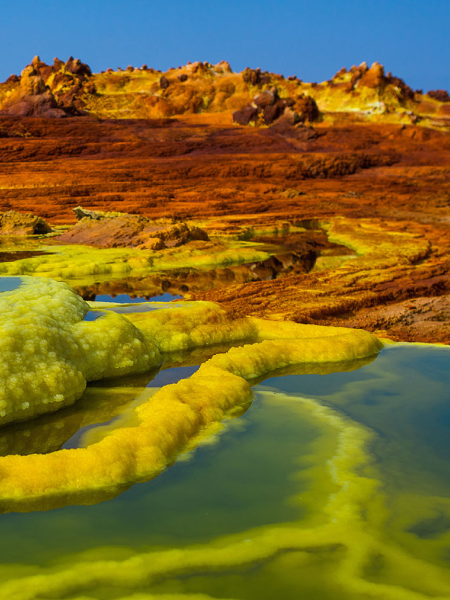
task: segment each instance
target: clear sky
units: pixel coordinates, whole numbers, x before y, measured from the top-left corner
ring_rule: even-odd
[[[163,70],[197,60],[216,62],[227,59],[236,72],[248,66],[299,77],[306,81],[321,81],[329,78],[343,66],[378,61],[385,65],[386,70],[402,78],[415,89],[450,89],[450,0],[213,0],[43,0],[0,0],[0,81],[24,68],[37,53],[45,62],[52,62],[54,55],[66,60],[70,54],[89,64],[94,71],[120,67],[148,65]]]

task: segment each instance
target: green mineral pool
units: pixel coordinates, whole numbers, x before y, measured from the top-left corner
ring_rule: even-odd
[[[316,600],[365,599],[410,600],[450,598],[450,348],[399,344],[386,347],[374,360],[329,367],[302,367],[302,372],[274,373],[262,382],[254,381],[255,400],[245,413],[226,422],[225,428],[179,459],[156,479],[135,485],[111,501],[25,513],[5,513],[0,516],[0,599],[5,600],[150,600],[157,599]],[[197,361],[187,359],[182,364],[143,376],[90,385],[77,406],[28,422],[0,429],[0,453],[50,452],[63,447],[81,446],[140,397],[148,398],[157,388],[193,374]]]

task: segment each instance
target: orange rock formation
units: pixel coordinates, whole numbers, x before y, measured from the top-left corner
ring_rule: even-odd
[[[120,247],[134,247],[142,249],[149,249],[158,250],[169,247],[175,247],[194,240],[209,241],[208,234],[198,227],[189,226],[182,222],[178,223],[158,222],[153,221],[146,217],[137,215],[98,213],[93,212],[93,216],[85,216],[74,227],[57,238],[57,241],[63,244],[85,244],[101,248]]]
[[[340,267],[305,273],[294,269],[275,273],[275,279],[256,281],[244,271],[226,284],[204,292],[194,284],[191,297],[211,299],[242,313],[308,322],[343,324],[385,333],[397,339],[450,342],[449,264],[450,148],[450,104],[442,89],[425,94],[413,90],[378,64],[341,69],[330,81],[316,84],[252,69],[234,74],[228,64],[195,63],[163,73],[147,68],[93,74],[80,60],[57,61],[49,67],[36,58],[22,74],[0,85],[0,211],[32,212],[55,224],[75,223],[74,207],[136,214],[154,219],[193,219],[209,232],[237,235],[252,228],[284,222],[309,227],[324,227],[336,240],[355,248],[359,256]],[[233,124],[233,113],[256,104],[255,127]],[[276,107],[277,117],[269,126],[264,115],[267,107]],[[76,228],[63,239],[75,241]]]

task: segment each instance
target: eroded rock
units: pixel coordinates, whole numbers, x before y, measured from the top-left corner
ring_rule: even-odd
[[[22,236],[44,234],[50,233],[52,230],[49,224],[41,217],[33,215],[30,213],[21,213],[11,210],[0,214],[0,235],[7,236]]]
[[[73,228],[57,238],[60,243],[81,244],[90,245],[101,248],[126,247],[143,249],[160,250],[164,248],[179,246],[193,240],[209,241],[208,235],[198,227],[189,226],[185,223],[159,223],[143,216],[121,214],[114,216],[94,211],[86,211],[79,206],[77,217],[81,218]]]
[[[275,87],[269,90],[265,90],[255,96],[251,102],[240,110],[233,113],[233,122],[243,125],[251,124],[249,123],[271,125],[281,119],[284,121],[281,127],[287,125],[292,126],[298,123],[307,121],[312,122],[319,120],[320,112],[316,102],[312,97],[305,95],[298,96],[297,98],[287,97],[280,98],[278,91]]]
[[[449,93],[445,90],[432,90],[427,93],[428,96],[441,102],[448,103],[450,102],[450,97]]]
[[[84,218],[86,218],[95,220],[99,220],[106,217],[108,214],[100,211],[94,211],[82,208],[83,207],[79,206],[73,209],[78,221]]]
[[[95,84],[89,80],[92,74],[89,66],[78,59],[70,57],[66,63],[55,57],[53,65],[48,65],[36,55],[30,64],[22,72],[20,78],[9,78],[8,83],[18,83],[1,107],[3,113],[13,116],[28,116],[50,118],[58,118],[70,115],[80,114],[84,106],[82,97],[85,92],[92,94],[96,93]]]
[[[301,95],[303,96],[298,96],[295,100],[294,108],[296,113],[298,114],[299,121],[303,122],[308,121],[311,123],[318,121],[320,117],[320,112],[317,104],[315,100],[311,96],[305,95]]]
[[[19,86],[11,95],[3,108],[3,112],[12,116],[22,117],[35,116],[56,118],[65,116],[65,112],[57,107],[58,105],[50,89],[45,83],[43,78],[32,64],[23,70],[21,76]]]
[[[258,115],[258,110],[254,107],[249,105],[233,113],[233,121],[238,124],[243,125],[248,125],[252,122],[256,122]]]
[[[165,90],[169,87],[170,83],[166,76],[162,76],[159,81],[160,88],[164,90]]]

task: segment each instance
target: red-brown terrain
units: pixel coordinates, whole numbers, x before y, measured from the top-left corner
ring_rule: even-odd
[[[425,95],[413,92],[400,80],[384,73],[381,66],[340,72],[329,82],[310,84],[248,70],[238,75],[198,63],[163,74],[148,69],[93,75],[79,63],[49,67],[37,62],[21,78],[0,85],[0,202],[0,211],[31,212],[53,224],[73,224],[76,220],[73,210],[78,204],[90,210],[117,211],[151,217],[206,223],[207,231],[235,233],[251,227],[287,223],[308,228],[330,227],[362,256],[340,268],[306,272],[300,267],[274,272],[275,279],[250,281],[235,280],[210,290],[190,289],[192,298],[214,300],[239,313],[306,322],[361,327],[400,340],[450,343],[450,232],[450,145],[448,100],[442,90]],[[149,76],[147,116],[131,91],[118,101],[99,91],[105,80],[128,77],[128,86]],[[271,113],[258,108],[253,127],[233,123],[233,111],[244,109],[259,93],[278,89],[275,100],[257,100],[270,103]],[[192,91],[189,111],[173,109],[183,84],[215,87],[208,106],[199,106]],[[116,118],[120,102],[134,107],[129,118]],[[367,104],[376,94],[376,109],[368,116]],[[363,104],[360,113],[349,109],[351,101]],[[313,93],[319,112],[311,111]],[[277,117],[269,124],[264,121],[269,113]],[[295,100],[278,104],[280,96]],[[76,241],[69,231],[65,241]],[[359,252],[364,241],[369,249]]]

